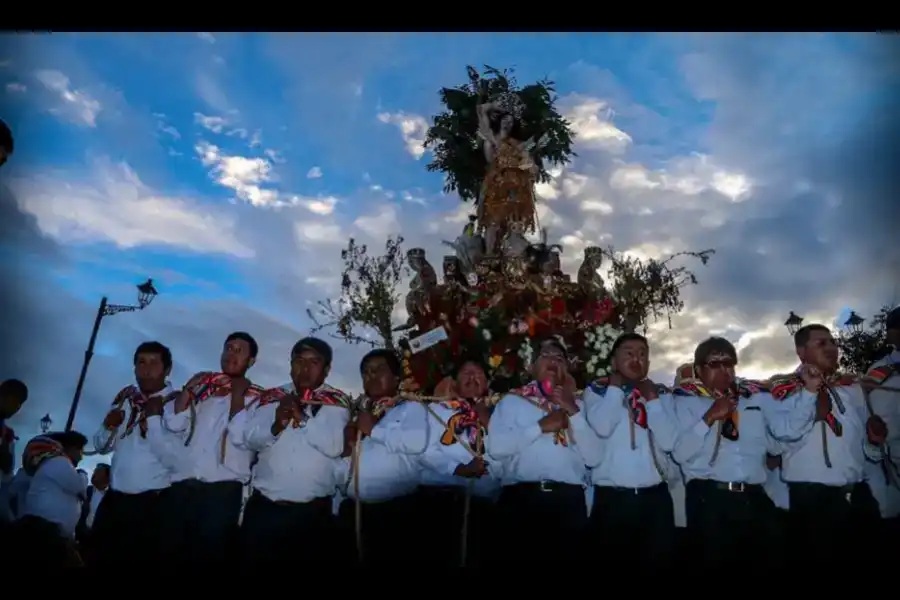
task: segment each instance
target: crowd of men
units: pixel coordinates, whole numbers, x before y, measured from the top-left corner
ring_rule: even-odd
[[[477,359],[463,361],[435,399],[401,395],[402,364],[391,350],[372,350],[359,366],[364,396],[356,399],[326,383],[332,363],[332,348],[319,338],[300,339],[288,356],[291,384],[266,391],[247,378],[260,349],[248,333],[233,333],[225,340],[218,372],[198,373],[177,392],[169,382],[172,353],[159,342],[143,342],[134,353],[135,382],[119,392],[92,442],[100,453],[113,453],[109,482],[94,481],[101,494],[85,536],[78,533],[87,500],[87,482],[75,471],[89,440],[77,432],[52,434],[29,441],[24,453],[20,492],[3,494],[13,523],[5,530],[29,558],[39,552],[53,565],[135,563],[158,559],[252,566],[287,560],[387,563],[401,559],[477,566],[499,561],[532,560],[554,563],[601,559],[642,560],[643,569],[684,558],[705,565],[778,564],[797,559],[877,561],[895,554],[900,511],[897,442],[900,431],[900,309],[888,316],[888,339],[895,349],[862,379],[837,373],[838,349],[828,327],[810,324],[795,333],[798,371],[761,382],[736,377],[737,354],[731,342],[714,336],[696,346],[691,370],[671,388],[649,379],[650,346],[640,334],[624,333],[612,346],[612,375],[576,392],[566,347],[556,337],[536,342],[531,383],[490,402],[486,369]],[[9,418],[24,400],[21,385],[3,383],[2,417]],[[683,511],[687,528],[677,527],[677,515]],[[10,456],[4,456],[3,471],[11,472]]]

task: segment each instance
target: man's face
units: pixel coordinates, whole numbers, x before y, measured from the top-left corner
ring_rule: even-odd
[[[804,346],[797,348],[797,352],[798,356],[803,363],[814,365],[823,371],[828,372],[837,370],[839,353],[837,345],[833,337],[829,331],[819,330],[813,330],[809,332],[809,338],[807,342]]]
[[[708,356],[704,362],[699,365],[699,375],[702,382],[708,389],[723,392],[732,388],[735,380],[735,374],[736,360],[731,356],[725,353],[713,353]]]
[[[460,397],[469,399],[482,397],[486,395],[488,387],[487,378],[482,368],[476,364],[472,363],[465,363],[457,374],[456,382],[457,392]]]
[[[544,381],[549,380],[556,385],[560,385],[565,382],[568,371],[568,365],[566,357],[563,351],[553,344],[545,344],[541,349],[533,365],[532,374],[537,381]]]
[[[225,343],[221,357],[220,363],[222,372],[232,377],[242,377],[255,361],[251,354],[250,344],[246,340],[238,339],[234,339]]]
[[[91,483],[95,488],[103,490],[107,488],[109,484],[109,468],[103,468],[97,467],[94,471],[91,478]]]
[[[363,367],[362,373],[364,392],[368,397],[376,399],[386,397],[391,397],[395,395],[399,384],[398,378],[393,374],[387,361],[382,357],[375,357],[368,360]]]
[[[640,340],[628,340],[620,345],[612,359],[612,366],[621,376],[627,380],[635,382],[640,381],[646,378],[649,370],[649,351],[647,345]]]
[[[69,457],[75,467],[76,466],[83,460],[84,451],[83,447],[69,447],[64,449],[65,454]],[[85,480],[87,480],[87,477],[85,473]]]
[[[165,384],[165,380],[169,373],[164,364],[160,353],[139,353],[136,358],[135,363],[135,378],[141,390],[152,391],[156,391]]]
[[[307,348],[293,355],[291,361],[291,379],[296,389],[315,389],[322,385],[327,377],[330,370],[323,357],[313,350]]]

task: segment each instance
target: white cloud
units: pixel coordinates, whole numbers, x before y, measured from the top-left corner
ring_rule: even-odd
[[[612,110],[607,102],[594,98],[574,95],[566,100],[572,105],[564,114],[576,136],[579,146],[605,151],[616,154],[624,153],[633,142],[631,136],[614,126],[611,121],[613,114]]]
[[[24,84],[16,82],[10,82],[4,87],[8,93],[23,93],[27,91],[27,87]]]
[[[383,112],[378,114],[378,120],[386,124],[391,124],[397,127],[400,131],[406,147],[407,152],[417,160],[421,159],[425,152],[424,142],[428,128],[428,124],[425,118],[419,115],[404,112],[392,113]]]
[[[216,134],[221,134],[226,126],[228,125],[228,121],[225,118],[217,116],[209,116],[195,111],[194,116],[194,121],[209,131]]]
[[[96,127],[96,119],[101,110],[101,104],[85,91],[73,89],[69,78],[59,71],[53,70],[39,70],[34,73],[35,78],[48,90],[56,95],[61,102],[49,109],[51,113],[63,119],[68,120],[76,124],[89,127]]]
[[[353,223],[355,227],[372,237],[378,239],[383,239],[390,235],[395,235],[402,232],[402,228],[398,220],[398,213],[396,209],[393,205],[387,204],[378,207],[377,211],[373,214],[359,216]]]
[[[32,178],[13,180],[11,184],[22,210],[35,216],[40,231],[63,242],[83,242],[108,241],[122,248],[158,245],[179,247],[198,252],[228,254],[243,258],[253,257],[254,252],[237,237],[235,219],[201,208],[197,203],[186,198],[165,196],[145,185],[126,163],[114,164],[103,158],[95,163],[87,179],[79,179],[71,174],[52,172],[42,173]]]
[[[314,166],[307,172],[306,177],[310,179],[314,179],[321,178],[323,175],[321,168],[317,166]]]
[[[213,44],[216,42],[216,38],[212,34],[208,32],[198,32],[197,35],[200,39],[208,43]]]

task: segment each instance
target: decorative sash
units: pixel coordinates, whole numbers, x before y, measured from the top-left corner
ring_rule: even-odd
[[[38,469],[46,460],[60,456],[67,457],[61,444],[57,441],[51,438],[44,436],[37,436],[27,443],[23,452],[22,460],[23,468],[29,476],[34,476]]]
[[[835,405],[841,415],[845,412],[845,408],[834,388],[854,385],[859,381],[852,375],[836,372],[825,379],[825,384],[817,391],[817,403],[824,403],[828,408],[821,427],[821,437],[824,461],[827,468],[832,468],[827,440],[826,427],[837,437],[842,437],[843,429],[841,422],[834,413]],[[786,375],[776,375],[769,380],[772,397],[780,401],[784,400],[804,389],[804,384],[798,368],[797,372]]]
[[[400,396],[396,396],[394,397],[388,397],[377,399],[365,398],[363,401],[363,409],[369,412],[379,421],[387,411],[401,404],[406,400]]]
[[[211,397],[223,397],[231,394],[232,386],[232,377],[223,373],[205,372],[193,376],[199,380],[195,385],[187,389],[194,404],[198,404]],[[251,398],[251,403],[259,399],[265,391],[261,386],[252,383],[244,396]]]
[[[510,391],[509,393],[515,395],[522,397],[547,413],[560,409],[549,400],[552,391],[546,383],[542,383],[533,381],[524,386]],[[569,444],[568,434],[566,429],[561,429],[554,434],[554,444],[561,445],[567,447]]]
[[[306,422],[307,418],[301,406],[311,406],[313,417],[320,406],[338,406],[349,409],[351,404],[351,397],[344,392],[327,384],[324,384],[315,390],[307,390],[297,398],[297,402],[291,422],[291,428],[297,428],[303,426]],[[286,384],[282,386],[266,390],[259,396],[258,401],[260,407],[277,402],[288,396],[297,394],[292,384]]]
[[[456,443],[457,438],[464,439],[472,450],[479,454],[483,454],[483,439],[486,431],[481,423],[473,401],[458,398],[440,402],[440,405],[450,410],[454,413],[447,421],[444,432],[440,439],[442,445],[449,446]]]
[[[895,363],[890,363],[870,368],[867,372],[865,376],[866,379],[878,385],[882,385],[883,384],[894,375],[900,373],[900,366]]]
[[[678,386],[672,391],[675,396],[696,396],[714,399],[719,395],[705,386],[698,378],[682,379]],[[766,385],[761,382],[747,379],[738,378],[734,382],[735,386],[731,392],[737,399],[748,398],[757,393],[765,393],[769,391]],[[737,441],[739,437],[739,412],[734,410],[722,424],[721,435],[730,441]]]
[[[137,424],[142,438],[146,438],[147,432],[147,416],[145,411],[147,402],[150,398],[163,396],[163,389],[158,393],[148,397],[143,394],[138,386],[132,384],[122,389],[116,396],[112,403],[112,409],[117,410],[123,410],[126,402],[128,402],[130,413],[125,429],[120,439],[123,439],[132,433]],[[165,396],[164,401],[168,401],[173,397],[171,393]],[[114,431],[116,427],[108,427],[108,431]]]

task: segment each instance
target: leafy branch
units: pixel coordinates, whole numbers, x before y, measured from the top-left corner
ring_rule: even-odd
[[[366,245],[358,243],[351,237],[346,248],[341,251],[341,258],[344,264],[341,279],[341,293],[338,300],[317,301],[317,314],[311,309],[307,309],[307,315],[314,324],[311,333],[327,329],[335,329],[331,336],[352,344],[362,344],[394,350],[392,311],[400,298],[398,290],[400,284],[409,271],[402,248],[403,237],[386,239],[384,255],[370,256]]]

